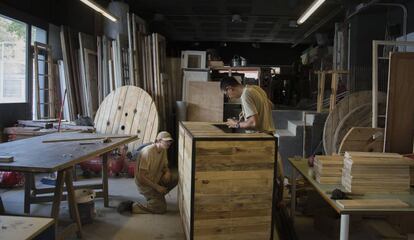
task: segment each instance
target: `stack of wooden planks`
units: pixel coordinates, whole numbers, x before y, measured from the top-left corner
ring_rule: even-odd
[[[63,110],[63,118],[67,120],[75,120],[78,115],[88,116],[94,118],[99,106],[110,93],[123,86],[137,86],[146,91],[154,100],[160,119],[161,128],[170,131],[174,128],[174,121],[166,121],[173,118],[173,105],[177,98],[177,89],[180,90],[181,78],[179,77],[180,64],[171,64],[166,57],[166,39],[158,33],[147,34],[146,22],[135,14],[127,14],[128,33],[118,34],[114,40],[106,36],[92,36],[72,31],[67,27],[62,26],[60,35],[63,54],[63,60],[59,61],[60,93],[62,100],[66,93],[66,100]]]
[[[334,156],[327,156],[317,155],[316,157],[315,155],[314,165],[313,169],[314,169],[316,181],[321,184],[341,184],[341,180],[343,163],[343,156],[336,155]]]
[[[342,184],[347,191],[359,193],[381,193],[408,192],[410,189],[410,165],[412,165],[413,161],[399,154],[393,153],[382,153],[360,152],[346,152],[344,158],[344,167],[342,171]]]

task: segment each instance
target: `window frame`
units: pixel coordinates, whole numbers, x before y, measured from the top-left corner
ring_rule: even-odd
[[[29,106],[30,112],[30,117],[33,111],[32,107],[33,103],[32,99],[33,97],[33,68],[32,70],[33,58],[32,60],[33,50],[31,44],[31,38],[32,40],[31,31],[32,26],[44,29],[46,32],[46,38],[47,44],[49,41],[49,23],[36,17],[30,15],[24,12],[20,11],[8,6],[3,3],[0,3],[0,15],[3,17],[22,22],[26,25],[26,32],[27,30],[26,39],[26,67],[25,72],[26,94],[24,102],[4,103],[0,103],[1,106],[12,105],[17,105],[21,104]]]

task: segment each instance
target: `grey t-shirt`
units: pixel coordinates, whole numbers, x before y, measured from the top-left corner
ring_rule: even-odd
[[[252,85],[246,85],[243,90],[241,98],[242,108],[245,119],[257,114],[258,116],[258,120],[256,124],[256,131],[274,133],[275,130],[272,119],[272,105],[271,101],[267,97],[265,91],[258,86]]]

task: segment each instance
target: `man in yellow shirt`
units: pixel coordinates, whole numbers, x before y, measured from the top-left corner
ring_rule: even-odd
[[[239,128],[261,132],[264,132],[273,134],[275,130],[272,118],[272,103],[267,97],[265,91],[258,86],[252,85],[248,85],[244,86],[240,83],[233,77],[226,77],[221,80],[220,87],[225,94],[231,99],[235,99],[240,98],[243,112],[242,115],[245,121],[236,120],[232,119],[228,119],[226,123],[230,128]]]
[[[118,207],[119,212],[129,211],[133,213],[152,213],[161,214],[166,212],[167,208],[165,197],[165,195],[176,186],[178,178],[176,173],[172,173],[168,167],[167,151],[173,141],[171,135],[167,132],[160,132],[157,136],[155,143],[148,145],[141,150],[138,159],[135,174],[135,182],[138,187],[139,191],[146,199],[144,203],[128,201],[122,202]]]

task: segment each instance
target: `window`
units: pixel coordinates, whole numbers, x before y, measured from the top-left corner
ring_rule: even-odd
[[[45,89],[49,88],[46,86],[47,80],[45,74],[47,74],[47,69],[45,61],[47,56],[43,54],[39,54],[38,57],[39,58],[38,65],[39,89]],[[41,28],[35,26],[31,26],[31,47],[33,47],[35,42],[47,44],[47,31]],[[32,119],[37,119],[38,114],[37,113],[38,110],[37,105],[37,94],[38,94],[36,90],[37,86],[36,78],[34,69],[35,65],[33,58],[33,62],[32,83],[33,81],[32,88],[33,86],[32,93]],[[48,102],[47,97],[49,97],[45,95],[45,91],[39,91],[39,99],[41,103]],[[40,106],[40,112],[41,110],[40,116],[45,116],[45,112],[47,112],[47,105]]]
[[[0,15],[0,103],[23,103],[27,101],[27,90],[26,92],[27,85],[26,77],[27,53],[27,24]]]

